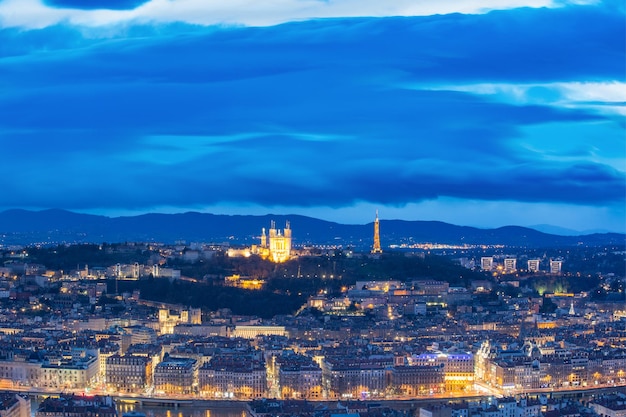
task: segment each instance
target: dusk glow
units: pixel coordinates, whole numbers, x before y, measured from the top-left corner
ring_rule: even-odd
[[[108,215],[194,211],[234,214],[294,213],[347,223],[370,223],[377,208],[382,219],[435,220],[482,227],[548,224],[579,231],[598,230],[626,233],[625,56],[625,13],[622,1],[590,1],[506,0],[498,3],[498,11],[474,1],[278,1],[269,6],[243,0],[230,2],[191,0],[112,1],[92,3],[69,0],[5,0],[0,2],[0,141],[3,172],[0,210],[57,208]]]

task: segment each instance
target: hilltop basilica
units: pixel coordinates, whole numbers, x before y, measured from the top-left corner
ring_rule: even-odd
[[[286,221],[285,227],[283,230],[276,228],[276,223],[272,219],[269,230],[262,228],[262,232],[260,238],[260,242],[258,245],[254,244],[251,247],[239,249],[231,248],[228,251],[228,256],[233,257],[248,257],[252,255],[256,255],[276,263],[281,263],[303,254],[302,249],[296,254],[292,249],[292,231],[290,227],[290,222]],[[370,256],[378,258],[383,253],[380,240],[380,227],[378,215],[378,211],[376,211],[376,215],[374,223],[374,238]]]
[[[237,249],[235,248],[230,248],[227,253],[229,257],[248,257],[252,255],[256,255],[276,263],[281,263],[293,258],[292,247],[292,233],[289,221],[286,222],[286,227],[282,230],[276,228],[275,221],[271,221],[270,228],[266,234],[266,228],[262,228],[262,233],[260,239],[260,244],[254,244],[250,247]]]
[[[265,227],[262,231],[260,246],[252,245],[252,253],[258,254],[264,259],[268,259],[276,263],[284,262],[290,259],[291,255],[292,235],[289,221],[286,222],[286,226],[283,230],[277,229],[274,221],[271,221],[271,225],[269,231],[269,237],[266,233]]]

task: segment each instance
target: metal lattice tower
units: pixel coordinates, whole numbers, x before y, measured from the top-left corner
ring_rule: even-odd
[[[382,253],[382,249],[380,243],[380,238],[379,234],[380,226],[379,228],[378,209],[376,212],[376,216],[374,224],[374,237],[373,246],[371,252],[372,253],[377,254]]]

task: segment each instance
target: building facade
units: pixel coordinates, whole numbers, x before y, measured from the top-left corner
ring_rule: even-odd
[[[408,396],[427,395],[441,393],[445,391],[445,378],[444,365],[421,366],[417,365],[415,366],[394,366],[391,371],[391,384],[395,393]]]
[[[214,357],[200,368],[198,372],[198,381],[199,391],[202,395],[213,398],[253,399],[265,396],[267,389],[267,374],[264,362],[253,355],[243,355],[221,355]]]
[[[296,354],[284,354],[274,358],[274,371],[277,375],[277,382],[281,398],[288,399],[292,398],[297,399],[321,399],[323,394],[322,385],[322,371],[320,366],[307,356]]]
[[[186,358],[178,358],[166,356],[154,369],[154,388],[157,393],[174,394],[192,394],[196,392],[197,388],[198,366],[196,359]]]
[[[121,356],[117,354],[111,356],[106,359],[106,366],[105,377],[107,387],[121,392],[134,392],[145,389],[152,385],[152,378],[153,374],[152,361],[149,357],[141,356],[127,355]]]

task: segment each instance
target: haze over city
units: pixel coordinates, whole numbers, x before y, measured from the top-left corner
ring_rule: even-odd
[[[344,223],[370,223],[377,208],[384,219],[433,220],[481,227],[551,225],[576,230],[626,231],[626,149],[624,142],[626,83],[624,4],[618,1],[507,0],[498,2],[454,1],[304,1],[252,2],[136,0],[89,2],[66,0],[0,0],[0,143],[4,170],[0,208],[57,209],[108,215],[195,211],[231,214],[301,214]]]

